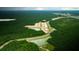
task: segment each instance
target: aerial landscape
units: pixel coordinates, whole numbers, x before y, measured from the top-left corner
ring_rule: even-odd
[[[79,9],[70,8],[52,7],[5,7],[1,7],[0,10],[0,51],[79,51],[79,46],[78,48],[79,42]]]

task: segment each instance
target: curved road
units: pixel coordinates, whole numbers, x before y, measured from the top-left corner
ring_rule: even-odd
[[[47,34],[40,36],[28,38],[25,38],[13,40],[8,41],[2,45],[1,44],[0,49],[4,48],[5,46],[14,41],[21,41],[25,40],[29,42],[32,42],[36,44],[40,47],[46,44],[48,44],[47,41],[50,37],[51,38],[50,34],[52,32],[56,29],[53,30],[53,28],[50,32],[50,33]],[[65,17],[57,17],[52,19],[53,20],[57,20]],[[49,24],[48,26],[50,26]],[[49,22],[49,21],[48,20],[48,22]],[[47,50],[48,50],[48,49],[47,48]]]

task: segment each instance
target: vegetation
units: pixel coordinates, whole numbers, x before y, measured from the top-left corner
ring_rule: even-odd
[[[40,21],[44,19],[48,20],[52,18],[53,17],[55,16],[52,16],[52,13],[45,12],[43,13],[42,11],[42,13],[34,11],[0,11],[1,12],[0,15],[1,20],[3,18],[15,18],[16,20],[17,21],[4,22],[0,22],[0,46],[6,42],[10,40],[21,39],[22,38],[26,38],[38,36],[44,35],[44,32],[40,31],[33,31],[35,30],[28,29],[23,26],[27,25],[31,24],[29,25],[35,24],[35,23]],[[11,46],[9,48],[5,48],[9,46],[7,46],[1,50],[8,50],[6,49],[11,50],[17,50],[17,47],[14,47],[14,43],[10,43],[9,45]],[[30,46],[32,51],[32,48],[34,51],[34,46],[33,48],[31,44],[31,46],[27,44],[29,43],[26,42],[26,45]],[[16,45],[20,46],[19,45],[18,42]],[[26,49],[29,50],[29,48]],[[19,47],[18,49],[20,49]]]
[[[37,45],[33,43],[29,43],[25,41],[14,41],[12,42],[0,50],[5,51],[39,51],[39,49]]]
[[[77,19],[67,18],[63,19],[65,18],[57,20],[56,20],[50,23],[51,25],[52,26],[56,28],[58,30],[52,33],[51,34],[52,38],[48,40],[49,43],[55,46],[55,49],[53,50],[60,50],[58,51],[62,50],[60,51],[65,50],[67,51],[68,49],[68,51],[71,50],[69,51],[74,50],[79,50],[78,44],[79,42],[79,20]]]
[[[39,32],[30,29],[24,28],[25,25],[29,25],[30,23],[30,25],[40,21],[44,19],[49,20],[57,16],[51,13],[54,13],[51,11],[52,12],[48,11],[45,12],[39,11],[40,12],[36,11],[38,12],[34,11],[0,11],[1,12],[0,14],[0,18],[15,18],[16,20],[17,21],[5,22],[0,22],[0,46],[6,42],[10,40],[12,40],[24,38],[39,36],[44,35],[45,33],[41,31],[37,31]],[[55,28],[56,28],[56,31],[52,33],[51,34],[52,38],[48,40],[48,43],[54,46],[54,51],[55,49],[56,51],[60,50],[58,51],[62,50],[60,51],[65,50],[79,50],[78,44],[79,40],[79,21],[78,19],[66,18],[62,18],[64,19],[55,20],[50,22],[50,25]],[[33,43],[29,43],[25,41],[21,41],[17,42],[18,41],[13,41],[13,42],[9,44],[0,50],[3,51],[1,50],[6,51],[36,51],[38,50],[39,52],[39,49],[37,45]],[[52,46],[47,45],[50,46],[45,48],[50,48],[48,49],[53,50],[53,48],[50,47]]]

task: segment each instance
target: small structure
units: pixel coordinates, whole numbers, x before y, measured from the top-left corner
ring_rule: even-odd
[[[37,23],[34,25],[29,25],[23,26],[28,28],[31,29],[38,31],[42,31],[41,30],[45,33],[49,33],[52,29],[52,28],[49,23],[48,21],[45,20],[41,21]],[[55,30],[54,27],[53,29]]]

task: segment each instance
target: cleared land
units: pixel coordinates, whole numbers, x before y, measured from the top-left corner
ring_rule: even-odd
[[[1,46],[1,50],[6,50],[9,51],[10,50],[11,51],[12,50],[12,51],[15,50],[16,51],[16,50],[19,51],[19,50],[22,50],[25,51],[26,50],[26,51],[39,51],[41,47],[40,48],[35,44],[34,43],[31,43],[26,41],[26,38],[31,38],[32,37],[34,40],[40,39],[41,41],[40,42],[42,42],[43,39],[45,39],[45,37],[43,37],[43,39],[41,39],[39,37],[43,36],[44,35],[46,34],[43,31],[35,31],[30,29],[24,28],[25,25],[34,25],[36,23],[44,19],[46,19],[47,21],[50,21],[49,23],[50,23],[51,26],[52,26],[52,29],[54,27],[57,31],[51,33],[50,36],[49,35],[47,36],[46,37],[48,37],[49,39],[46,39],[47,40],[47,43],[51,44],[52,46],[54,46],[55,49],[54,50],[57,50],[58,51],[58,50],[79,50],[79,48],[78,48],[78,42],[79,42],[78,38],[79,39],[79,33],[78,33],[79,32],[79,19],[73,18],[72,17],[67,17],[67,16],[66,17],[64,16],[65,18],[62,18],[62,17],[52,14],[52,12],[41,12],[41,13],[40,12],[28,12],[26,13],[25,12],[23,14],[22,13],[19,13],[18,12],[14,14],[13,12],[12,14],[8,14],[8,13],[7,14],[3,14],[3,17],[2,14],[0,14],[2,18],[7,18],[7,17],[15,18],[17,20],[12,22],[0,22],[0,30],[1,32],[0,32],[0,46]],[[44,46],[45,48],[49,48],[49,50],[53,50],[53,48],[50,45],[47,45],[48,47]],[[50,21],[50,19],[55,18],[55,20],[54,21]],[[37,39],[35,39],[33,37],[37,37]],[[45,50],[44,48],[41,48]],[[59,17],[59,19],[57,17]],[[49,37],[51,37],[50,39]],[[22,40],[21,42],[20,40]],[[6,42],[8,42],[7,44]],[[9,44],[9,42],[11,43]],[[51,47],[50,49],[49,47]],[[45,49],[48,50],[48,49]],[[4,17],[4,16],[6,16]],[[12,40],[10,41],[10,40]],[[18,40],[16,41],[16,40]],[[6,46],[4,47],[4,46]],[[76,48],[77,47],[77,49]],[[9,12],[10,13],[10,12]],[[37,42],[37,41],[36,41]]]

